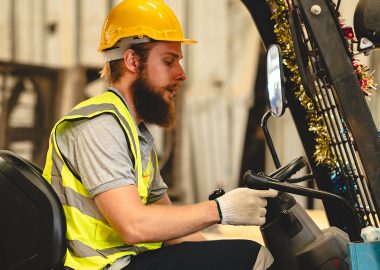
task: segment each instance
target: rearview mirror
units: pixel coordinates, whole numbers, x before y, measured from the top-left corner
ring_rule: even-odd
[[[267,94],[269,105],[272,115],[277,117],[282,116],[285,110],[286,106],[286,102],[284,92],[284,77],[282,65],[282,54],[281,49],[278,45],[274,44],[269,47],[267,54],[267,66],[266,64],[267,72]]]

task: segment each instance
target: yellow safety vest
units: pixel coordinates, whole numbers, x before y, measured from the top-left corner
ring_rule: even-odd
[[[66,253],[65,265],[75,269],[85,270],[90,269],[101,269],[109,264],[126,255],[135,255],[143,251],[156,249],[161,247],[163,243],[144,243],[133,245],[126,244],[111,226],[107,222],[98,210],[93,200],[79,179],[67,164],[58,147],[55,137],[68,125],[70,121],[90,119],[102,114],[108,113],[113,115],[118,121],[123,130],[129,142],[134,162],[134,169],[136,173],[138,191],[142,202],[146,204],[150,186],[154,174],[158,171],[157,156],[153,150],[146,169],[143,173],[137,127],[123,100],[113,92],[109,91],[101,95],[89,99],[79,104],[66,116],[56,123],[51,133],[48,152],[43,174],[45,178],[54,188],[62,202],[66,217],[68,249]],[[152,162],[156,163],[155,170],[153,169]]]

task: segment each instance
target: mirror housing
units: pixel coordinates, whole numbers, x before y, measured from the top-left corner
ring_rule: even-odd
[[[268,102],[272,115],[276,117],[282,116],[284,112],[286,107],[286,103],[284,91],[284,86],[285,82],[282,64],[282,54],[281,49],[278,45],[274,44],[268,47],[266,62],[267,81],[266,88],[267,92]]]

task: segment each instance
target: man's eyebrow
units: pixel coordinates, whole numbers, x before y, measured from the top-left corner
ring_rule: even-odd
[[[182,59],[183,57],[183,56],[172,52],[165,52],[164,55],[169,55],[175,57],[173,58]]]

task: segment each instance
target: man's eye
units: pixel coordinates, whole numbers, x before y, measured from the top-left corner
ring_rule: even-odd
[[[165,64],[168,64],[166,65],[171,66],[174,62],[175,61],[169,60],[165,60]]]

